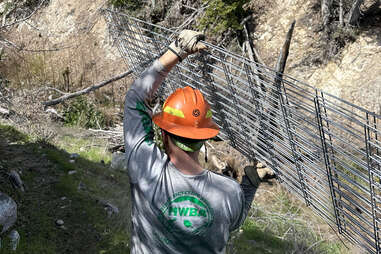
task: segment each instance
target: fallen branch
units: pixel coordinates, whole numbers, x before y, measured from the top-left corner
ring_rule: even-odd
[[[100,83],[84,89],[73,93],[67,94],[56,99],[50,100],[51,101],[42,102],[42,104],[46,106],[50,106],[58,104],[68,99],[69,99],[85,94],[89,93],[102,87],[108,84],[123,78],[127,76],[133,72],[133,70],[129,70],[112,78],[108,80],[106,80]]]

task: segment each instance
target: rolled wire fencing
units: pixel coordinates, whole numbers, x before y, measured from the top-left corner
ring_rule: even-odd
[[[350,103],[250,60],[206,42],[208,50],[190,56],[176,66],[170,73],[159,91],[159,96],[165,97],[180,87],[189,86],[201,90],[211,105],[214,120],[221,128],[219,138],[229,141],[230,145],[251,160],[263,161],[276,172],[277,179],[342,235],[352,242],[370,253],[381,253],[380,238],[381,198],[380,194],[381,180],[381,143],[380,132],[381,116]],[[109,26],[110,33],[127,65],[134,70],[135,75],[139,75],[152,61],[163,53],[177,32],[127,15],[104,9],[104,14]]]

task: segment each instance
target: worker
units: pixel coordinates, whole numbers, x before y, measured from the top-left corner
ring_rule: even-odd
[[[148,105],[170,70],[180,61],[184,60],[189,55],[207,48],[201,41],[203,35],[195,31],[183,30],[165,53],[153,62],[134,82],[126,95],[124,113],[124,134],[128,173],[130,179],[132,203],[132,229],[131,254],[156,253],[225,253],[230,232],[236,230],[243,222],[250,208],[256,190],[263,174],[259,176],[254,167],[247,167],[241,184],[229,177],[218,174],[203,168],[198,161],[199,150],[207,140],[216,136],[219,132],[219,127],[212,121],[212,111],[200,91],[187,86],[177,90],[167,98],[161,112],[154,115]],[[154,143],[153,121],[161,130],[165,151],[160,150],[159,146]]]

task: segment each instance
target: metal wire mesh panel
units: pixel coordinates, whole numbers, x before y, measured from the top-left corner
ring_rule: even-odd
[[[221,127],[220,138],[228,140],[233,147],[249,158],[263,161],[275,171],[279,181],[308,205],[329,224],[337,228],[338,232],[370,253],[380,253],[379,227],[381,212],[380,202],[381,172],[381,141],[378,127],[381,123],[381,117],[345,101],[325,93],[315,88],[237,55],[205,42],[209,50],[189,57],[175,67],[170,73],[159,91],[161,97],[166,97],[178,87],[190,86],[201,90],[212,107],[214,121]],[[105,10],[105,16],[108,22],[110,31],[126,64],[138,75],[156,58],[164,52],[176,33],[168,29],[109,10]]]

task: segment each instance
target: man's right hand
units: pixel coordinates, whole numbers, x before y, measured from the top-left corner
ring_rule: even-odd
[[[170,44],[169,49],[177,55],[180,59],[180,61],[187,57],[189,55],[200,51],[206,49],[206,45],[205,44],[200,42],[200,41],[205,39],[205,35],[201,33],[196,31],[190,30],[182,30],[175,41]]]

